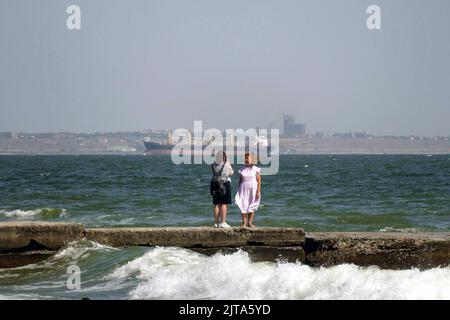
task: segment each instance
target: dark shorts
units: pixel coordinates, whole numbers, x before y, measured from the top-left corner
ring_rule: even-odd
[[[226,182],[225,184],[226,188],[226,194],[222,196],[216,195],[213,196],[213,203],[214,205],[223,204],[228,204],[226,205],[232,204],[231,199],[231,187],[230,182]]]

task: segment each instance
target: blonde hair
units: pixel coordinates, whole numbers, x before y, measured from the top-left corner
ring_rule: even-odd
[[[247,157],[248,157],[249,163],[251,165],[256,165],[257,163],[257,157],[255,153],[253,152],[246,152],[244,158]]]

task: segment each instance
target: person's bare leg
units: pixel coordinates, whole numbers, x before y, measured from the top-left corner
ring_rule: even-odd
[[[221,221],[222,223],[226,223],[227,211],[227,205],[225,204],[221,204],[220,207],[220,213]]]
[[[252,224],[254,216],[254,212],[255,211],[251,212],[247,215],[249,215],[248,218],[248,226],[250,227],[254,227],[256,226]]]
[[[246,227],[247,225],[247,214],[245,213],[240,213],[242,214],[242,218],[243,224],[242,223],[241,227]]]
[[[214,205],[213,209],[214,215],[214,223],[218,225],[219,223],[219,207],[218,205]]]

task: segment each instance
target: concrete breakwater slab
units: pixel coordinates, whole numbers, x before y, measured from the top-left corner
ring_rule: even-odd
[[[346,263],[351,263],[362,266],[376,265],[384,269],[407,269],[416,267],[424,269],[450,265],[450,233],[434,233],[330,232],[306,233],[300,228],[241,228],[219,229],[208,227],[150,227],[128,228],[86,228],[82,225],[73,223],[37,222],[1,222],[0,227],[0,268],[16,267],[44,260],[71,242],[85,239],[115,247],[144,246],[171,246],[187,248],[205,254],[213,254],[217,252],[229,253],[242,249],[248,252],[253,261],[273,261],[280,260],[305,263],[311,266],[329,266]]]
[[[81,240],[84,236],[84,226],[80,224],[72,223],[42,222],[40,221],[24,221],[20,222],[0,222],[0,253],[9,252],[15,252],[35,250],[56,250],[64,246],[70,241]]]
[[[255,260],[271,260],[284,259],[288,261],[305,261],[304,248],[305,235],[303,229],[295,228],[238,228],[220,229],[208,227],[168,227],[160,228],[150,227],[128,228],[86,228],[82,225],[74,223],[37,222],[0,222],[0,268],[16,267],[45,260],[59,249],[71,242],[84,239],[115,247],[144,246],[172,246],[188,248],[207,254],[223,250],[227,252],[241,248],[247,249]]]
[[[84,235],[84,228],[82,224],[32,221],[22,222],[0,222],[0,268],[11,268],[39,262],[51,257],[57,250],[63,247],[69,242],[83,239]]]
[[[116,247],[133,246],[174,246],[188,248],[240,247],[243,246],[273,246],[278,247],[303,246],[305,235],[303,229],[297,228],[222,228],[200,227],[172,227],[170,228],[98,228],[86,229],[85,235],[86,239],[94,241],[103,244]]]
[[[224,228],[198,227],[172,227],[170,228],[106,228],[86,229],[86,239],[114,247],[141,246],[170,246],[188,248],[197,252],[210,255],[219,251],[223,253],[232,253],[241,248],[248,252],[253,261],[274,261],[281,260],[293,262],[305,262],[304,244],[305,236],[303,229],[297,228]]]
[[[312,266],[329,266],[347,263],[351,263],[361,266],[366,266],[375,265],[385,269],[408,269],[414,267],[422,269],[427,269],[442,266],[450,266],[450,233],[396,233],[374,232],[318,232],[316,233],[307,233],[305,243],[306,259],[305,263]]]
[[[120,228],[86,229],[86,239],[114,247],[141,246],[167,246],[188,248],[197,252],[210,255],[220,251],[224,253],[232,253],[241,248],[248,252],[253,261],[274,261],[281,260],[293,262],[299,261],[304,263],[305,259],[304,245],[305,237],[304,229],[296,228],[227,228],[222,229],[207,227],[199,227],[181,228],[173,227],[171,228]]]

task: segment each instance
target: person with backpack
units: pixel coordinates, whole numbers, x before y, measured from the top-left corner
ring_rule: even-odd
[[[213,199],[214,213],[214,228],[231,228],[226,222],[227,214],[227,205],[232,204],[231,199],[231,181],[230,177],[234,174],[231,164],[227,160],[226,152],[220,151],[216,155],[216,161],[211,167],[213,176],[212,177],[210,185],[210,193]]]

